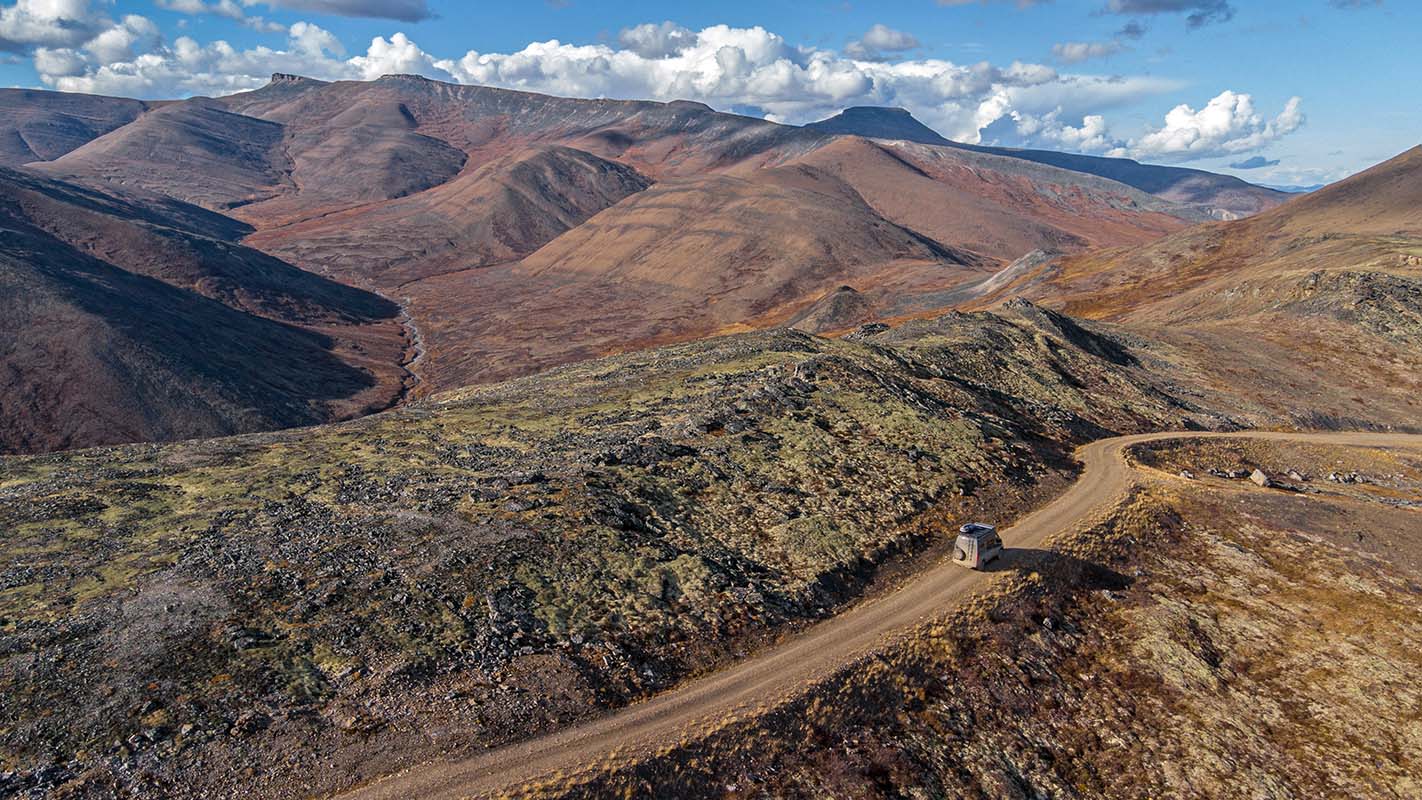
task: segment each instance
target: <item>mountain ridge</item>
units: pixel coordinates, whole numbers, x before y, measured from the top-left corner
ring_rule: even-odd
[[[1256,213],[1284,202],[1287,198],[1282,192],[1250,183],[1238,178],[1196,169],[1142,164],[1134,160],[1025,148],[995,147],[962,143],[948,139],[917,120],[907,109],[891,107],[852,107],[833,117],[805,125],[809,129],[833,133],[862,135],[873,138],[899,139],[999,155],[1047,164],[1108,178],[1169,200],[1206,206],[1223,213],[1216,215],[1231,218]]]

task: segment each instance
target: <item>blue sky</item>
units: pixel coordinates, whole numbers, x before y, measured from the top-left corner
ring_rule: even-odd
[[[417,72],[445,80],[484,83],[566,95],[697,99],[719,108],[798,124],[859,104],[901,105],[954,139],[1118,155],[1229,172],[1263,183],[1302,184],[1331,181],[1407,149],[1422,140],[1422,73],[1413,56],[1422,26],[1422,3],[1398,0],[903,0],[889,3],[823,2],[618,3],[569,0],[468,4],[428,0],[0,0],[0,84],[159,98],[222,93],[258,86],[275,70],[333,79],[370,79],[386,72]]]

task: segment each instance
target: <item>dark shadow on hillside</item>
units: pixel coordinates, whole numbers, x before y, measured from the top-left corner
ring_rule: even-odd
[[[988,564],[982,571],[991,573],[1012,571],[1023,572],[1035,572],[1055,578],[1067,580],[1073,584],[1092,589],[1124,590],[1132,584],[1132,578],[1101,564],[1054,551],[1034,548],[1004,548],[999,558]]]

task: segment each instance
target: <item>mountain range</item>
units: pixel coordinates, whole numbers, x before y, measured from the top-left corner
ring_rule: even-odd
[[[1144,245],[1211,219],[1242,217],[1279,205],[1288,195],[1206,172],[1069,154],[964,145],[944,139],[899,109],[856,108],[802,128],[717,112],[699,103],[568,99],[393,74],[370,82],[329,82],[277,74],[264,88],[223,97],[157,102],[24,90],[1,90],[4,175],[12,194],[3,251],[12,282],[46,298],[9,314],[16,343],[5,359],[16,392],[0,419],[4,448],[20,451],[249,431],[340,419],[443,390],[524,375],[571,361],[730,332],[789,325],[813,332],[841,331],[870,320],[926,314],[947,307],[1029,253],[1070,254]],[[124,289],[84,300],[76,278],[77,253],[83,257],[86,287],[104,279]],[[90,385],[86,403],[66,408],[56,388]],[[201,359],[227,365],[204,373]],[[46,336],[57,324],[71,335]]]

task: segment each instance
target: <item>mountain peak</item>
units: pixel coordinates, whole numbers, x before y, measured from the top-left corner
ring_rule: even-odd
[[[666,105],[670,108],[703,112],[715,112],[712,107],[702,102],[679,99],[670,101]]]
[[[901,107],[879,106],[855,106],[844,109],[839,116],[844,117],[857,117],[861,118],[876,117],[912,117],[912,113],[907,108]]]
[[[806,128],[824,133],[854,135],[871,138],[903,140],[936,145],[951,144],[947,139],[915,118],[909,110],[899,107],[856,106],[847,108],[836,116],[806,125]]]

